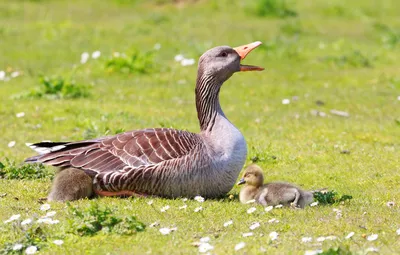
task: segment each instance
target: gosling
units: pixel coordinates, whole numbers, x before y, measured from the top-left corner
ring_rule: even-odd
[[[69,169],[62,170],[57,173],[54,178],[51,190],[47,198],[48,201],[70,201],[79,199],[84,198],[89,198],[93,196],[93,181],[91,177],[81,170],[68,168]]]
[[[273,206],[281,204],[284,206],[290,206],[296,208],[303,208],[314,201],[314,196],[312,191],[305,191],[292,184],[283,182],[274,182],[263,184],[264,180],[262,169],[257,164],[252,164],[246,168],[243,176],[237,184],[239,185],[246,184],[240,191],[239,198],[241,203],[245,203],[251,200],[255,200],[255,202],[265,206],[269,205]]]

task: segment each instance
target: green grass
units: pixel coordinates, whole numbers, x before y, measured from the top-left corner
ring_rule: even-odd
[[[144,231],[128,235],[115,232],[84,236],[68,232],[68,221],[74,218],[63,203],[50,203],[60,224],[42,227],[46,237],[40,234],[41,254],[196,254],[199,249],[191,244],[208,235],[215,254],[233,254],[235,245],[242,241],[247,244],[238,254],[297,254],[303,254],[307,250],[323,249],[328,254],[364,253],[368,247],[377,247],[382,254],[400,254],[400,244],[396,231],[400,226],[400,110],[399,21],[400,5],[394,0],[370,1],[287,1],[267,15],[258,15],[248,9],[261,8],[243,1],[214,0],[194,1],[132,1],[126,0],[94,1],[8,0],[0,2],[0,70],[7,70],[7,77],[17,70],[21,75],[6,82],[0,80],[0,133],[0,162],[8,158],[18,164],[34,153],[24,143],[46,140],[66,141],[129,130],[160,126],[199,131],[194,102],[196,65],[182,67],[173,57],[178,54],[197,59],[207,49],[219,45],[236,46],[259,40],[265,44],[248,56],[245,63],[264,66],[265,72],[235,74],[221,89],[221,103],[226,115],[243,132],[248,144],[248,164],[255,158],[264,169],[267,181],[282,180],[295,183],[307,189],[325,188],[354,197],[344,204],[310,207],[303,210],[277,209],[266,214],[260,206],[252,215],[245,212],[253,205],[242,205],[235,199],[207,200],[201,204],[195,201],[155,199],[152,205],[147,204],[150,199],[128,199],[106,198],[93,200],[102,208],[110,208],[114,217],[121,219],[133,216],[147,226]],[[35,180],[0,179],[0,247],[20,241],[24,234],[17,223],[2,223],[12,215],[21,213],[21,219],[43,216],[39,199],[45,197],[50,187],[49,177]],[[39,88],[41,76],[58,77],[90,89],[86,97],[76,96],[36,97],[16,97]],[[101,51],[101,57],[80,64],[82,52]],[[89,210],[92,201],[83,200],[70,203],[81,211]],[[253,222],[261,222],[252,237],[241,237]],[[115,52],[127,53],[127,58],[114,61],[111,69],[107,64]],[[316,245],[316,237],[334,235],[339,238]],[[346,118],[330,114],[332,109],[349,112],[350,116]],[[170,235],[161,235],[158,229],[177,227]],[[369,242],[364,237],[374,233],[380,235],[376,241]],[[271,242],[268,234],[273,231],[280,233],[277,240]],[[313,237],[313,243],[301,243],[301,237]],[[282,8],[297,14],[281,17]],[[326,113],[325,117],[312,115],[313,109]],[[51,242],[57,238],[65,241],[59,247]],[[352,230],[356,233],[351,240],[343,238]],[[282,99],[291,99],[290,105],[282,105]],[[235,186],[229,194],[237,195],[239,188]],[[163,214],[159,209],[167,205],[171,207]],[[225,228],[223,223],[232,219],[233,224]],[[15,117],[18,112],[25,112],[24,118]],[[280,223],[267,223],[272,218],[278,219]],[[7,146],[10,141],[17,142],[11,149]],[[396,202],[392,208],[385,204],[390,201]],[[194,213],[197,206],[202,206],[204,210]],[[186,202],[187,210],[178,210]],[[340,218],[333,209],[341,209]],[[162,47],[152,52],[157,43]],[[150,227],[156,221],[158,226]]]

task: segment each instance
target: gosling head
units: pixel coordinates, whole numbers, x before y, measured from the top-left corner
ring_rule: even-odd
[[[249,44],[233,48],[226,46],[219,46],[211,49],[207,51],[201,56],[199,60],[199,64],[198,68],[199,74],[203,74],[214,79],[218,79],[220,83],[225,81],[236,72],[243,71],[260,71],[265,69],[257,66],[246,65],[242,65],[241,62],[250,52],[262,43],[258,41]],[[199,75],[200,78],[203,75]]]
[[[263,185],[264,181],[262,169],[257,165],[256,164],[252,164],[246,168],[242,178],[241,178],[237,184],[238,185],[246,184],[252,186],[259,187]]]

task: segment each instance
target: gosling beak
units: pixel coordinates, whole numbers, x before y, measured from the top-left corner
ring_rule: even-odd
[[[237,184],[237,185],[241,185],[246,183],[245,179],[243,178],[241,178]]]
[[[251,51],[263,43],[259,42],[261,41],[257,41],[252,43],[233,48],[238,54],[241,58],[241,60],[245,59],[245,58]],[[241,63],[240,67],[240,71],[260,71],[264,70],[264,68],[256,66],[246,65],[242,65]]]

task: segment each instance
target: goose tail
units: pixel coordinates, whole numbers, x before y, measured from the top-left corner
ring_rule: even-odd
[[[27,163],[35,163],[40,162],[39,159],[43,154],[45,154],[61,150],[65,148],[66,148],[66,144],[68,144],[68,142],[50,142],[44,141],[46,142],[32,143],[26,143],[26,145],[38,153],[39,155],[27,158],[25,161]]]

